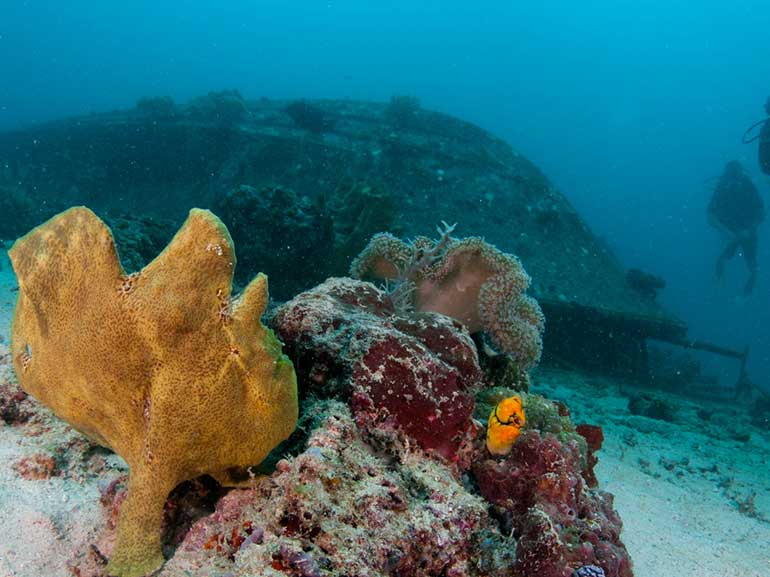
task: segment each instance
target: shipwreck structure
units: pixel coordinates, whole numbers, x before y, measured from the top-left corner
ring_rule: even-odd
[[[519,256],[533,280],[530,292],[539,302],[546,316],[544,361],[617,375],[643,378],[646,373],[646,340],[653,339],[682,343],[687,326],[656,303],[652,295],[628,282],[624,268],[604,243],[592,233],[569,202],[536,166],[497,137],[465,121],[421,108],[415,98],[395,97],[389,102],[244,100],[236,90],[208,94],[182,106],[167,98],[142,99],[135,108],[42,124],[0,134],[0,226],[0,238],[22,233],[11,228],[34,226],[68,205],[85,204],[97,211],[167,221],[168,237],[192,206],[215,209],[233,233],[260,239],[254,246],[270,246],[275,261],[263,267],[283,300],[329,276],[345,274],[353,256],[363,248],[373,233],[389,230],[400,236],[431,235],[439,222],[458,223],[458,236],[481,236],[502,250]],[[263,221],[245,219],[241,229],[223,214],[235,189],[249,197],[270,196],[270,231],[261,230]],[[283,231],[283,239],[313,238],[314,256],[292,253],[294,240],[275,241],[276,231],[303,222],[304,232]],[[281,295],[281,282],[293,276],[286,291]]]

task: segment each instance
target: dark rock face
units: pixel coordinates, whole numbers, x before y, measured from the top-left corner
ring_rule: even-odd
[[[671,422],[675,421],[676,415],[676,409],[671,403],[666,401],[663,397],[659,397],[651,394],[639,394],[632,396],[629,400],[628,410],[633,414],[644,416],[649,418]]]
[[[461,325],[442,315],[432,314],[398,315],[386,293],[367,283],[345,279],[330,279],[321,285],[300,295],[278,309],[273,318],[273,325],[287,352],[295,362],[302,391],[325,397],[337,397],[349,402],[359,425],[374,435],[405,435],[423,448],[450,460],[457,460],[472,438],[472,415],[474,395],[482,381],[475,345]]]
[[[317,206],[290,189],[277,186],[258,188],[242,185],[231,190],[216,201],[213,209],[226,225],[237,248],[236,280],[244,284],[258,272],[264,272],[270,277],[270,294],[281,299],[286,299],[324,279],[330,273],[325,264],[334,245],[334,238],[331,219],[323,215]]]
[[[15,382],[5,378],[0,378],[0,422],[9,425],[14,425],[26,423],[34,414],[34,405],[25,392],[21,390]]]
[[[289,104],[286,108],[286,112],[298,127],[309,131],[318,134],[331,130],[333,127],[333,123],[325,114],[322,109],[305,101],[296,101]]]
[[[660,277],[654,275],[636,268],[632,268],[627,271],[626,276],[626,281],[630,288],[634,290],[644,297],[653,300],[657,297],[657,291],[665,289],[666,284],[665,280]]]
[[[23,190],[14,186],[0,186],[0,241],[13,240],[24,234],[37,223],[37,212],[35,204]]]
[[[34,222],[41,222],[68,205],[85,204],[96,211],[123,210],[155,214],[181,220],[190,206],[213,207],[219,195],[244,183],[259,188],[277,183],[308,195],[314,201],[321,197],[331,198],[343,180],[376,182],[393,201],[393,220],[401,229],[369,230],[365,238],[385,230],[409,236],[429,234],[440,221],[459,222],[463,236],[481,236],[502,250],[519,255],[533,280],[533,295],[542,303],[570,303],[670,322],[674,320],[654,303],[627,287],[625,273],[605,245],[593,236],[569,202],[535,166],[500,139],[462,120],[421,108],[415,97],[396,96],[388,104],[348,101],[248,101],[236,90],[213,92],[182,105],[164,97],[144,98],[133,109],[48,123],[0,134],[0,186],[19,186],[41,212]]]
[[[126,272],[131,273],[139,271],[159,254],[170,241],[179,224],[163,219],[140,215],[136,216],[128,213],[117,215],[107,215],[104,220],[110,228],[116,244],[121,263]]]
[[[387,232],[408,237],[430,234],[440,221],[458,222],[462,236],[477,236],[520,258],[533,280],[531,291],[548,318],[545,359],[628,377],[645,378],[645,359],[639,342],[647,336],[662,340],[685,336],[685,326],[626,282],[625,272],[605,244],[594,236],[568,201],[531,162],[494,136],[467,122],[425,109],[412,96],[395,96],[389,104],[351,101],[247,101],[235,90],[210,93],[183,105],[165,97],[143,98],[135,108],[47,123],[0,134],[0,188],[18,188],[34,209],[31,226],[70,206],[84,204],[99,213],[126,211],[181,221],[190,207],[215,208],[225,194],[246,183],[258,190],[278,184],[302,194],[333,217],[334,238],[324,246],[320,260],[312,250],[299,273],[292,258],[267,271],[273,287],[287,286],[285,294],[272,293],[284,300],[326,278],[305,274],[305,284],[296,275],[324,269],[327,276],[344,274],[353,258],[374,233]],[[30,228],[0,216],[0,239],[8,240]],[[294,242],[325,237],[315,228],[305,234],[291,228]],[[288,226],[293,220],[281,213],[272,213],[276,225]],[[20,230],[2,233],[3,227]]]

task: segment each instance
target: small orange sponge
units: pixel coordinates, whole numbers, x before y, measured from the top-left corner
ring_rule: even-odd
[[[521,398],[517,395],[501,400],[494,408],[490,414],[487,431],[487,447],[490,453],[497,455],[506,455],[510,452],[514,443],[519,436],[522,428],[526,423],[526,419]]]

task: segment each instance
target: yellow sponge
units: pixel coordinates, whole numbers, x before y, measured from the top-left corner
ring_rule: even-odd
[[[18,240],[9,252],[20,287],[12,328],[12,355],[21,386],[81,432],[124,457],[130,468],[128,495],[119,515],[117,543],[106,572],[111,575],[131,577],[147,574],[161,565],[160,526],[166,496],[180,482],[206,473],[227,479],[227,469],[259,464],[272,449],[295,429],[298,412],[296,376],[275,335],[259,321],[267,302],[267,278],[260,273],[237,299],[231,300],[231,281],[235,263],[233,244],[225,226],[209,211],[194,209],[165,251],[138,273],[126,275],[119,262],[111,233],[105,224],[86,207],[75,207],[57,216]]]

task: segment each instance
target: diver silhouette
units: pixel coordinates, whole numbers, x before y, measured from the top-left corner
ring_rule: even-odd
[[[717,259],[716,268],[716,278],[722,278],[725,263],[736,255],[739,248],[749,271],[749,277],[744,288],[744,294],[750,294],[756,281],[757,269],[757,230],[765,215],[764,203],[752,181],[745,173],[742,165],[734,160],[727,163],[723,173],[719,178],[708,207],[708,215],[710,224],[725,233],[728,237],[726,246]]]

